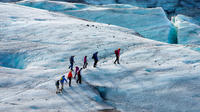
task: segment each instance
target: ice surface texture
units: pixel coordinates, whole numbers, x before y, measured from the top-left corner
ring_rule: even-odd
[[[28,111],[66,111],[75,112],[96,111],[104,109],[111,109],[115,108],[123,112],[142,112],[146,111],[161,112],[175,112],[182,111],[196,112],[200,110],[199,94],[200,92],[199,76],[200,62],[200,53],[189,49],[182,45],[174,45],[143,38],[138,35],[135,31],[117,26],[105,24],[86,21],[64,14],[51,12],[44,10],[6,3],[0,3],[0,24],[1,28],[0,35],[0,51],[1,57],[0,64],[0,111],[11,111],[15,112]],[[75,64],[79,66],[83,65],[83,57],[87,54],[89,64],[87,69],[82,71],[83,81],[83,85],[78,85],[72,79],[72,87],[65,86],[63,95],[55,95],[55,80],[60,78],[61,75],[68,73],[69,57],[75,54]],[[98,51],[100,60],[97,68],[92,68],[93,60],[91,59],[92,53]],[[114,50],[121,47],[120,65],[113,65],[115,57]]]
[[[177,43],[176,31],[175,27],[171,23],[166,16],[165,13],[162,8],[150,8],[148,9],[135,7],[130,5],[105,5],[97,7],[93,7],[89,5],[66,3],[61,2],[43,1],[36,2],[34,1],[25,1],[18,3],[18,4],[44,9],[51,11],[56,11],[71,15],[79,18],[97,22],[115,25],[135,30],[136,31],[144,37],[147,38],[163,42],[172,43]]]

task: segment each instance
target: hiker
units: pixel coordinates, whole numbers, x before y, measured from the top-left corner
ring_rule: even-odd
[[[56,94],[60,93],[59,86],[59,81],[61,80],[57,80],[55,84],[56,86],[56,90],[57,88],[56,93]]]
[[[79,70],[79,67],[77,65],[75,69],[75,74],[74,79],[76,79],[76,76]]]
[[[78,74],[78,78],[76,82],[77,83],[81,84],[81,73],[82,67],[78,72],[77,76]]]
[[[87,56],[84,57],[84,62],[83,69],[87,68],[88,63],[87,62]]]
[[[61,86],[60,92],[61,91],[62,93],[64,82],[65,80],[67,84],[67,81],[65,77],[65,75],[63,75],[60,80]]]
[[[96,67],[98,61],[98,57],[97,56],[98,52],[95,52],[92,57],[93,60],[94,58],[94,63],[93,67]]]
[[[114,63],[115,65],[117,61],[118,64],[120,64],[119,61],[120,53],[120,49],[119,47],[116,51],[115,49],[116,61],[115,59]]]
[[[73,72],[73,65],[75,62],[74,61],[74,57],[76,56],[71,56],[70,59],[70,63],[69,70],[70,68]]]
[[[71,87],[71,80],[73,76],[72,75],[72,70],[70,70],[70,72],[68,74],[69,83],[69,87]]]

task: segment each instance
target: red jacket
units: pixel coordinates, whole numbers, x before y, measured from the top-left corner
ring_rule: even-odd
[[[72,72],[69,72],[68,74],[68,78],[72,77]]]

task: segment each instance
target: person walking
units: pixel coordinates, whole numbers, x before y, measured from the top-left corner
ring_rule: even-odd
[[[87,56],[84,57],[84,62],[83,69],[87,68],[88,63],[87,62]]]
[[[120,64],[119,61],[120,53],[120,49],[119,47],[116,51],[115,49],[116,61],[115,59],[114,63],[115,65],[117,61],[118,64]]]
[[[75,63],[74,58],[76,56],[71,56],[70,59],[70,63],[69,70],[70,68],[73,72],[73,64]]]
[[[78,74],[78,78],[76,82],[77,83],[81,84],[81,75],[82,67],[78,72],[77,76]]]
[[[94,58],[94,63],[93,67],[96,67],[97,65],[98,59],[98,55],[97,57],[98,53],[99,52],[95,52],[92,57],[93,60]]]
[[[71,87],[71,80],[73,76],[72,74],[72,70],[70,70],[70,72],[68,74],[69,83],[69,87]]]
[[[75,74],[74,79],[76,79],[76,76],[79,70],[79,67],[77,65],[75,68]]]
[[[55,82],[56,88],[56,94],[60,93],[59,84],[60,80],[58,80]]]
[[[65,80],[67,84],[67,81],[65,77],[65,75],[63,75],[60,80],[61,86],[60,92],[62,92],[64,86],[64,82]]]

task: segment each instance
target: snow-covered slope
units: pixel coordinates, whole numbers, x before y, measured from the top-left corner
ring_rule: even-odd
[[[0,3],[0,56],[0,111],[52,111],[75,112],[96,111],[104,109],[109,109],[116,108],[117,110],[129,112],[174,112],[183,111],[196,112],[200,110],[199,94],[200,86],[199,82],[200,78],[199,74],[200,64],[200,54],[181,45],[172,45],[151,40],[139,37],[135,31],[116,26],[82,20],[66,15],[28,7],[12,4]],[[89,68],[82,71],[84,81],[82,85],[77,85],[72,79],[72,87],[65,86],[65,90],[63,94],[55,95],[55,80],[68,71],[68,63],[70,55],[75,55],[75,65],[82,66],[84,56],[87,55],[89,60]],[[121,65],[113,65],[114,57],[114,50],[121,47]],[[99,50],[99,61],[97,69],[92,68],[92,63],[91,54]]]
[[[104,98],[107,99],[107,102],[120,110],[128,112],[179,112],[177,111],[184,112],[182,111],[196,112],[200,109],[198,106],[200,105],[199,100],[200,85],[198,84],[200,79],[199,74],[199,53],[194,52],[184,48],[180,46],[162,45],[160,46],[156,45],[148,46],[134,46],[131,50],[126,52],[121,56],[123,64],[119,65],[112,65],[114,60],[110,60],[104,63],[99,69],[95,70],[90,70],[86,72],[87,76],[85,76],[88,81],[93,85],[96,85],[99,90]]]
[[[173,20],[172,20],[177,28],[178,35],[178,39],[177,39],[179,44],[185,44],[200,45],[200,22],[195,20],[194,18],[193,20],[193,18],[182,15],[179,15],[175,17],[174,16]]]
[[[82,63],[82,59],[85,54],[89,56],[98,49],[102,54],[102,58],[106,56],[103,55],[114,49],[110,46],[120,45],[116,47],[125,47],[130,46],[132,38],[125,38],[124,35],[128,36],[135,32],[129,32],[129,30],[123,29],[117,27],[89,22],[80,20],[64,15],[52,13],[44,10],[40,10],[11,4],[4,4],[0,3],[1,8],[0,13],[1,18],[0,21],[1,30],[0,35],[1,35],[0,48],[0,64],[1,66],[0,71],[1,75],[0,84],[0,103],[0,111],[38,111],[71,111],[69,112],[93,111],[111,107],[105,105],[96,91],[84,82],[82,86],[78,86],[73,79],[72,88],[66,87],[63,95],[55,95],[55,79],[68,71],[67,69],[68,65],[68,59],[70,55],[76,55],[76,64],[79,65]],[[127,42],[121,42],[113,36],[118,36],[123,39]]]
[[[171,43],[176,43],[176,35],[175,28],[171,23],[166,16],[164,11],[160,8],[149,8],[149,9],[134,7],[130,5],[107,5],[99,6],[97,7],[88,5],[80,4],[73,4],[54,1],[48,1],[44,0],[46,1],[28,1],[20,2],[17,4],[38,8],[45,9],[51,11],[56,11],[60,12],[84,19],[97,22],[115,25],[135,30],[136,31],[142,35],[143,37],[159,41]]]

